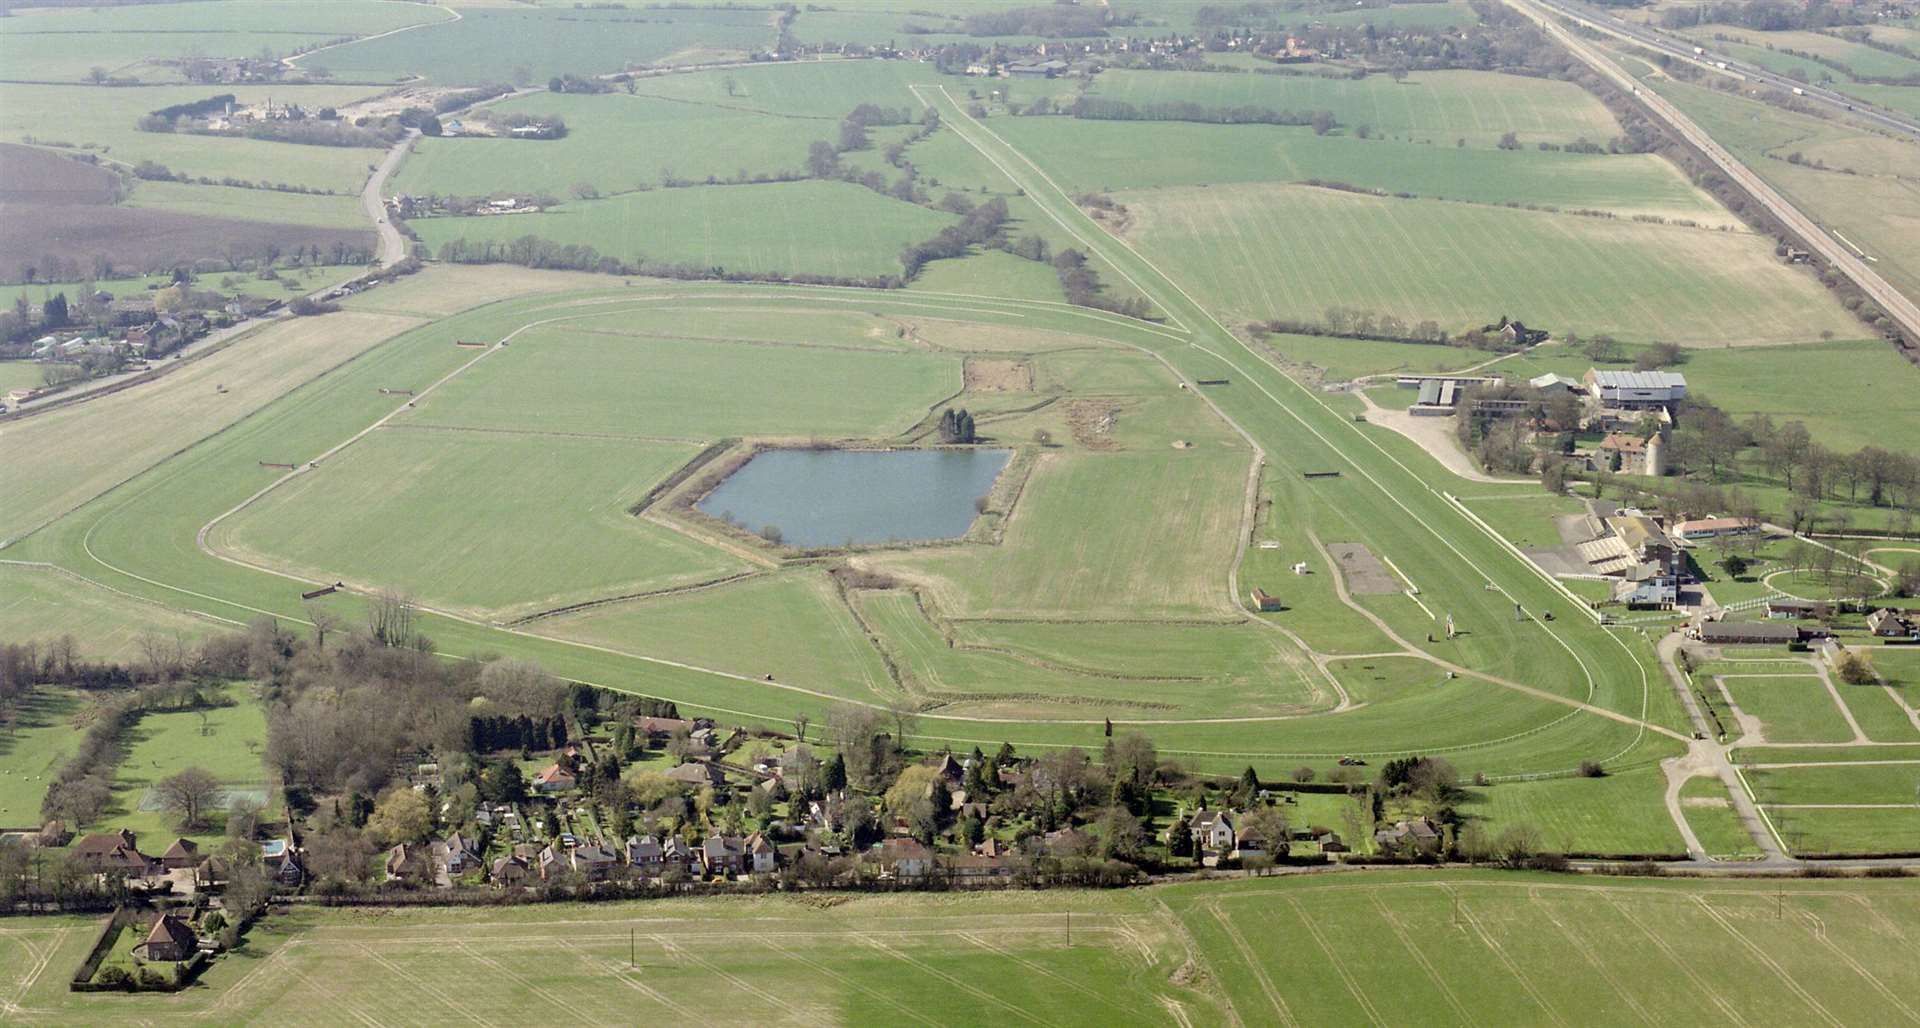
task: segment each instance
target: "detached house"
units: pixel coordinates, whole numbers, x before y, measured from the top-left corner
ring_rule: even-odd
[[[1201,809],[1195,813],[1189,824],[1189,830],[1196,854],[1209,866],[1230,855],[1237,849],[1238,837],[1234,816],[1231,812]]]
[[[768,873],[777,869],[778,855],[776,847],[760,832],[755,832],[747,837],[744,843],[744,854],[746,869],[755,874]]]
[[[155,862],[137,850],[135,833],[122,829],[116,832],[88,835],[75,844],[72,851],[73,858],[89,871],[98,874],[115,873],[135,877],[147,874]]]
[[[1409,849],[1421,853],[1433,853],[1439,851],[1441,840],[1440,833],[1430,821],[1423,817],[1415,819],[1396,822],[1392,828],[1379,830],[1375,834],[1376,843],[1381,849],[1389,852]]]
[[[1915,624],[1904,617],[1902,613],[1883,607],[1869,615],[1867,619],[1867,629],[1873,636],[1885,638],[1899,638],[1913,635],[1916,631]]]
[[[169,870],[191,868],[199,862],[198,847],[193,841],[179,837],[161,856],[158,861],[162,867]]]
[[[576,774],[565,763],[557,762],[539,772],[535,777],[532,784],[535,792],[545,794],[570,791],[576,788],[578,783]]]
[[[198,950],[199,942],[197,935],[185,921],[172,914],[164,914],[156,921],[144,941],[135,947],[137,953],[146,960],[154,962],[177,962],[189,959]]]

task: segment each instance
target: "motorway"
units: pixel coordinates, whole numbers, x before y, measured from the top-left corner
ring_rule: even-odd
[[[1566,29],[1554,18],[1559,0],[1505,0],[1511,6],[1530,17],[1576,57],[1623,90],[1637,97],[1649,112],[1667,124],[1673,132],[1700,151],[1828,263],[1851,280],[1893,318],[1911,339],[1920,339],[1920,306],[1889,284],[1843,243],[1836,239],[1736,158],[1668,100],[1642,85],[1591,44]]]
[[[1799,90],[1802,98],[1827,105],[1880,128],[1920,139],[1920,123],[1857,98],[1773,72],[1750,63],[1716,57],[1709,49],[1705,55],[1697,54],[1692,41],[1618,19],[1571,0],[1533,0],[1538,4],[1586,27],[1624,39],[1660,53],[1689,62],[1708,71],[1776,87],[1784,91]],[[1717,64],[1722,61],[1728,66],[1723,69]]]

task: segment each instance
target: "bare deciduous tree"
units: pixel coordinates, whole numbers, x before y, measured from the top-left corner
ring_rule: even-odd
[[[167,810],[177,816],[182,828],[196,828],[204,825],[206,816],[213,806],[219,794],[219,782],[212,773],[197,767],[190,767],[160,781],[156,786],[156,791]]]
[[[416,612],[414,603],[408,595],[392,590],[385,590],[375,597],[368,606],[368,630],[375,642],[388,647],[403,648],[409,644],[415,630]]]

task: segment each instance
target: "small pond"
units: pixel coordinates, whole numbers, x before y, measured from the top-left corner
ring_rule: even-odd
[[[757,533],[767,526],[777,526],[784,544],[808,548],[956,538],[965,535],[976,516],[976,501],[987,494],[1012,455],[1011,450],[939,450],[907,449],[882,451],[842,450],[769,450],[757,454],[698,503],[698,509],[714,517],[727,517]]]

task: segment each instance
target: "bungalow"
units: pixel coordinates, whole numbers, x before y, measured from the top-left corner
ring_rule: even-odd
[[[649,744],[661,744],[668,740],[675,730],[684,730],[690,733],[694,727],[694,722],[683,719],[647,716],[638,718],[635,722],[636,735],[646,739]]]
[[[967,880],[985,880],[1011,877],[1013,871],[1012,865],[1004,858],[998,855],[966,854],[951,859],[944,864],[956,879]]]
[[[494,860],[489,873],[489,879],[498,887],[517,887],[523,885],[531,871],[527,861],[518,855],[507,855]]]
[[[1420,853],[1434,853],[1439,850],[1441,839],[1440,833],[1427,818],[1398,821],[1391,828],[1379,830],[1375,834],[1376,843],[1382,850],[1393,851],[1408,849]]]
[[[172,914],[163,914],[154,924],[144,941],[135,947],[136,953],[144,959],[153,962],[177,962],[189,959],[199,949],[199,940],[192,928],[182,919]]]
[[[199,860],[197,844],[188,839],[179,838],[162,854],[159,860],[161,866],[170,870],[193,867]]]
[[[559,761],[538,772],[533,781],[533,786],[536,793],[548,794],[574,790],[577,786],[577,777],[571,769]]]
[[[1902,638],[1916,635],[1915,623],[1906,618],[1903,613],[1886,608],[1882,608],[1871,613],[1866,620],[1869,633],[1876,637],[1889,638]]]
[[[691,761],[681,764],[666,772],[666,778],[692,788],[709,787],[719,787],[724,781],[723,774],[720,769],[709,763],[701,761]]]
[[[155,862],[137,850],[135,833],[122,829],[115,832],[87,835],[75,844],[71,852],[74,859],[88,871],[99,874],[117,873],[133,877],[147,874]]]

